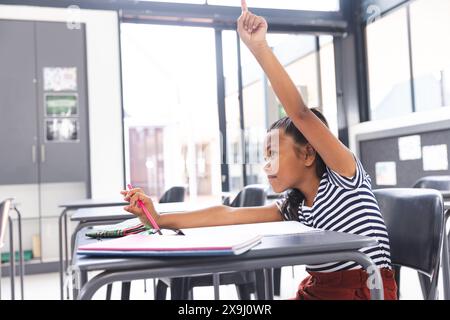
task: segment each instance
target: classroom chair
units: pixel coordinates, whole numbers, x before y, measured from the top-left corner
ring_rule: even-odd
[[[186,188],[182,186],[174,186],[165,191],[161,197],[158,202],[162,203],[184,202],[186,192]],[[122,286],[121,297],[122,300],[129,300],[131,287],[131,282],[122,282]],[[112,289],[112,284],[108,284],[107,289],[107,295],[106,299],[110,301]]]
[[[416,181],[413,186],[415,188],[425,188],[434,189],[440,191],[450,191],[450,176],[425,176]]]
[[[397,188],[393,189],[382,189],[374,190],[374,194],[377,200],[389,234],[391,259],[399,291],[400,287],[400,267],[408,267],[417,270],[424,300],[437,300],[437,289],[440,261],[440,254],[444,229],[443,202],[442,196],[437,190],[410,188]],[[397,295],[400,297],[400,290]]]
[[[167,292],[167,288],[170,287],[172,300],[192,300],[193,296],[193,289],[196,287],[213,286],[213,280],[212,275],[206,275],[204,276],[196,276],[180,278],[161,279],[158,281],[155,299],[160,300],[166,299]],[[235,284],[237,291],[239,300],[250,300],[252,292],[254,293],[257,299],[264,299],[264,277],[262,269],[253,271],[221,273],[219,277],[221,285],[226,285]],[[266,199],[266,192],[267,186],[261,185],[248,185],[241,190],[229,206],[234,207],[243,207],[264,206]]]

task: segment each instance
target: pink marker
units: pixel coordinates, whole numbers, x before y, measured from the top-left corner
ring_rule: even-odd
[[[162,232],[161,232],[159,227],[154,219],[144,204],[141,200],[138,200],[138,204],[144,212],[146,216],[152,225],[153,228],[161,235],[162,235]],[[130,190],[133,189],[133,185],[129,184],[127,186]]]

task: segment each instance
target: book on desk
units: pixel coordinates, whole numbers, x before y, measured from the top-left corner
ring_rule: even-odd
[[[183,235],[177,235],[177,233],[159,235],[146,233],[134,234],[111,240],[104,240],[80,246],[77,252],[79,254],[91,256],[192,256],[219,255],[238,255],[243,253],[260,243],[263,236],[285,235],[316,232],[321,230],[310,228],[296,221],[247,224],[225,226],[194,228],[188,228],[180,230]]]

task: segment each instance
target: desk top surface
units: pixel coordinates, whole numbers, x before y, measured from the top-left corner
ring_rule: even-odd
[[[113,220],[123,220],[136,217],[134,215],[124,210],[123,207],[115,206],[108,206],[104,207],[95,207],[79,209],[71,215],[71,221],[81,221],[88,222],[92,221]],[[154,203],[155,209],[160,213],[169,213],[182,212],[204,208],[206,205],[201,205],[184,202],[176,202],[172,203]],[[129,203],[125,203],[122,205],[126,205]]]
[[[127,270],[148,269],[170,267],[180,267],[195,266],[214,263],[219,264],[221,262],[246,261],[254,259],[271,259],[289,256],[299,256],[303,254],[326,253],[332,254],[341,251],[354,251],[362,248],[378,245],[374,239],[368,237],[330,231],[317,232],[301,234],[277,236],[264,237],[261,243],[244,254],[233,256],[182,257],[120,258],[104,257],[106,258],[90,257],[76,254],[76,249],[73,258],[73,267],[86,271],[103,270]],[[77,236],[75,248],[82,245],[98,241],[85,236],[87,228],[80,230]]]
[[[128,203],[123,200],[123,198],[117,197],[119,198],[109,199],[82,199],[64,203],[60,204],[59,207],[73,210],[75,209],[86,208],[103,207],[120,206],[125,205]]]

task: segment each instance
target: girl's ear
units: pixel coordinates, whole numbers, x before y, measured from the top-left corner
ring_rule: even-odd
[[[311,144],[307,143],[305,146],[305,163],[307,166],[311,166],[315,162],[316,156],[316,151],[312,146]]]

